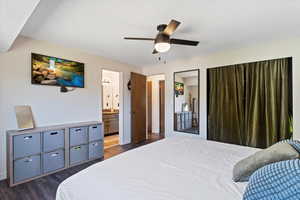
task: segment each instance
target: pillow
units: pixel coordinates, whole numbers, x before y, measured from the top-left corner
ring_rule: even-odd
[[[235,165],[233,171],[233,181],[238,182],[248,181],[250,176],[258,169],[268,164],[276,162],[281,161],[299,158],[299,154],[290,144],[286,143],[276,143],[268,148],[260,151],[240,161],[236,164]]]
[[[294,160],[283,161],[271,164],[270,164],[256,171],[251,177],[245,191],[243,196],[243,200],[300,200],[300,162],[299,158]]]
[[[293,140],[287,139],[285,140],[280,141],[277,143],[287,143],[294,147],[298,152],[299,154],[300,152],[300,141],[296,140]]]

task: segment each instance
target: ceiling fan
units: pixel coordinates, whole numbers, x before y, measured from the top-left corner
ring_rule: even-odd
[[[168,25],[164,24],[161,24],[157,26],[157,30],[159,31],[155,38],[142,38],[130,37],[126,37],[123,39],[130,40],[139,40],[150,41],[154,41],[154,47],[153,54],[167,52],[170,48],[172,43],[173,44],[180,45],[197,46],[199,43],[199,41],[194,41],[186,40],[171,38],[169,37],[173,34],[180,24],[180,22],[172,19]]]

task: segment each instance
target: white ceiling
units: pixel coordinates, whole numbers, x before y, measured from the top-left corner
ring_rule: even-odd
[[[23,27],[26,22],[38,4],[40,0],[28,0],[24,1],[14,0],[0,0],[0,52],[6,52],[11,46],[19,34]]]
[[[153,44],[148,41],[129,41],[123,40],[123,36],[152,37],[156,35],[156,26],[161,23],[168,23],[172,18],[183,22],[173,37],[200,41],[199,47],[172,46],[171,50],[164,55],[169,60],[188,58],[226,49],[239,47],[267,40],[284,39],[288,37],[300,37],[300,0],[188,0],[126,0],[41,0],[37,8],[23,29],[21,34],[36,39],[45,40],[71,47],[79,48],[85,51],[138,66],[152,65],[158,63],[157,56],[152,55]]]

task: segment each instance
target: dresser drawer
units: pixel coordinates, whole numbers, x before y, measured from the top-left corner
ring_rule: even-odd
[[[82,162],[88,160],[88,145],[79,145],[81,146],[76,146],[71,148],[70,151],[70,163],[71,165]]]
[[[32,156],[24,158],[19,160],[15,160],[14,163],[14,181],[15,183],[37,176],[41,174],[41,160],[40,155],[34,155],[36,156]]]
[[[189,112],[185,112],[184,114],[185,118],[185,120],[188,120],[190,115],[189,116]]]
[[[65,140],[64,130],[58,130],[54,131],[48,131],[43,133],[43,151],[46,152],[47,152],[61,148],[65,147],[64,146],[64,138]]]
[[[104,157],[103,156],[103,142],[102,140],[100,141],[94,142],[89,144],[89,159],[98,158]]]
[[[103,138],[103,136],[102,125],[96,125],[92,126],[89,126],[89,142],[98,140],[102,140]]]
[[[186,122],[185,120],[185,129],[189,129],[192,128],[192,121],[191,120],[187,120]]]
[[[184,121],[182,122],[181,123],[181,129],[186,129]]]
[[[181,123],[176,123],[175,125],[175,129],[178,131],[182,130],[181,129]]]
[[[79,144],[84,144],[88,143],[88,127],[80,127],[76,128],[71,128],[70,131],[70,145],[72,146],[81,145]]]
[[[64,168],[65,165],[64,150],[60,149],[62,150],[59,150],[47,153],[43,155],[43,169],[44,173],[48,173],[52,171],[58,170],[59,169]]]
[[[180,114],[181,118],[181,121],[185,121],[185,114],[183,113]]]
[[[13,138],[13,143],[14,159],[32,155],[37,154],[41,152],[41,137],[40,133],[35,133],[33,134],[27,134],[15,136]]]

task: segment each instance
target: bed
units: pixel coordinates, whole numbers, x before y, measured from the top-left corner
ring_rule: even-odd
[[[60,184],[57,191],[56,200],[145,200],[241,200],[245,188],[247,183],[236,183],[232,181],[232,169],[234,164],[241,159],[259,150],[254,148],[208,141],[191,136],[183,136],[179,135],[164,139],[138,148],[124,153],[93,165],[78,173],[70,177]]]

